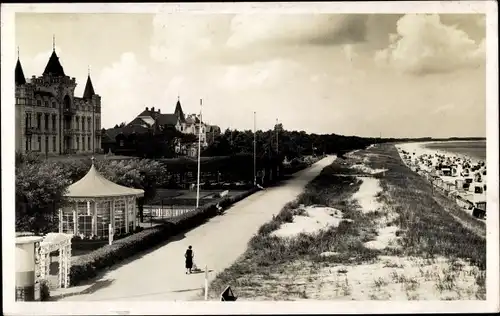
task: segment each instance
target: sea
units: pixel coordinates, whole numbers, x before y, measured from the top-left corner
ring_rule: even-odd
[[[481,141],[453,141],[445,142],[429,143],[424,146],[431,149],[436,149],[449,152],[451,153],[467,155],[473,158],[482,160],[486,160],[486,139]]]

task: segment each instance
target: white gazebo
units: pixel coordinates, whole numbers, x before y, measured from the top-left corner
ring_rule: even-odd
[[[46,279],[50,274],[50,253],[59,250],[59,256],[58,287],[68,288],[70,284],[71,253],[71,239],[73,235],[61,233],[48,233],[40,243],[39,246],[39,259],[38,257],[39,264],[37,276],[38,274],[41,279]]]
[[[96,239],[108,238],[109,234],[110,223],[114,234],[128,233],[134,229],[138,223],[137,218],[137,198],[144,196],[144,190],[131,188],[116,184],[106,179],[95,169],[94,162],[94,158],[92,158],[92,165],[89,171],[83,178],[69,186],[66,195],[70,203],[66,206],[59,210],[59,232],[87,238],[98,238]]]

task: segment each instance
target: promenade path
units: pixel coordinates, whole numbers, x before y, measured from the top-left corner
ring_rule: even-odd
[[[174,237],[166,244],[146,254],[140,254],[125,263],[112,268],[94,281],[93,285],[67,289],[82,292],[61,298],[57,301],[187,301],[199,296],[204,286],[204,273],[186,275],[184,267],[184,252],[189,245],[193,246],[195,256],[194,261],[198,267],[203,268],[207,265],[209,271],[209,280],[213,279],[217,273],[228,267],[241,255],[245,252],[248,242],[257,231],[260,226],[272,219],[273,215],[277,214],[285,204],[294,199],[302,192],[306,184],[316,177],[324,167],[330,164],[335,160],[335,156],[328,156],[307,169],[298,172],[290,179],[281,185],[258,192],[235,204],[222,215],[214,217],[204,224],[185,233]]]

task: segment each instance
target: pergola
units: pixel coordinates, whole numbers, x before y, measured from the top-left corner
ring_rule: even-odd
[[[94,162],[94,158],[92,158],[92,165],[89,171],[83,178],[69,186],[66,196],[70,203],[66,206],[59,210],[59,232],[71,234],[85,238],[108,238],[110,223],[114,234],[127,233],[135,228],[137,224],[137,207],[136,198],[144,196],[144,190],[131,188],[116,184],[106,179],[95,169]]]
[[[40,243],[38,246],[39,248],[39,266],[38,266],[40,278],[45,279],[50,275],[50,253],[59,250],[59,263],[58,286],[66,288],[69,287],[70,281],[71,255],[71,241],[72,235],[60,233],[48,233]]]

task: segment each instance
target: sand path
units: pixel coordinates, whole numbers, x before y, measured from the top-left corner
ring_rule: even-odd
[[[206,223],[182,235],[176,236],[167,244],[151,252],[137,256],[138,258],[109,271],[99,278],[92,287],[78,287],[67,290],[76,291],[84,291],[88,293],[69,296],[59,299],[59,301],[128,301],[135,300],[144,301],[189,300],[200,294],[204,284],[204,273],[185,275],[183,254],[188,246],[192,244],[195,255],[194,262],[200,267],[208,266],[210,281],[214,278],[217,273],[228,267],[246,250],[248,242],[257,231],[260,226],[272,219],[273,215],[278,213],[286,203],[297,197],[303,190],[306,184],[317,176],[324,167],[330,164],[335,160],[335,156],[328,156],[310,167],[297,173],[293,178],[282,185],[261,191],[233,205],[224,215],[213,218]]]

